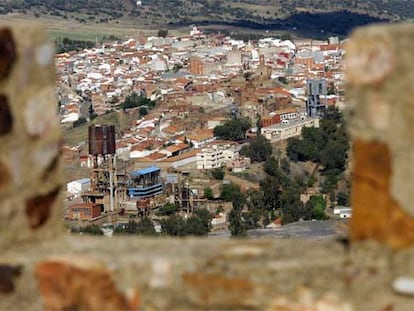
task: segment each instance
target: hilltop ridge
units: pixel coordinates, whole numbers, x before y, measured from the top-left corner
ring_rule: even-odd
[[[346,36],[353,28],[371,23],[407,21],[412,20],[414,16],[414,1],[400,0],[369,0],[365,1],[345,0],[321,0],[317,1],[301,0],[230,0],[226,1],[212,0],[144,0],[140,1],[132,0],[75,0],[71,1],[49,0],[5,0],[0,3],[0,14],[16,13],[38,17],[55,17],[62,20],[85,24],[100,26],[106,23],[118,23],[141,29],[149,29],[170,28],[188,26],[192,24],[205,25],[214,25],[259,30],[271,30],[292,32],[302,36],[320,38],[320,34]]]

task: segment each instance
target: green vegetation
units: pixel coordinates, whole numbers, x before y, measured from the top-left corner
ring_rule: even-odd
[[[95,42],[89,41],[70,39],[66,37],[60,38],[60,37],[55,39],[56,53],[63,53],[71,51],[80,51],[80,50],[93,48],[95,46]]]
[[[341,206],[349,206],[350,202],[349,201],[349,194],[348,194],[344,192],[339,192],[337,195],[336,200],[337,198],[337,204]]]
[[[221,168],[214,168],[216,169],[212,169],[211,172],[212,177],[217,180],[223,180],[224,178],[225,173],[223,169]]]
[[[326,201],[322,195],[313,195],[306,204],[305,206],[307,209],[312,211],[312,217],[313,219],[322,220],[326,219],[325,211],[326,207]]]
[[[160,37],[164,37],[164,38],[168,36],[168,29],[162,29],[158,30],[157,36]]]
[[[228,183],[230,184],[223,184],[221,188],[221,192],[220,197],[221,199],[227,202],[230,202],[238,199],[237,196],[241,195],[240,194],[240,187],[237,185],[233,183]]]
[[[179,208],[180,207],[175,204],[171,203],[167,203],[159,209],[155,214],[158,216],[169,216],[173,215],[177,212]]]
[[[247,118],[236,118],[225,122],[223,125],[216,126],[214,129],[214,135],[220,139],[237,141],[245,139],[246,135],[246,131],[250,128],[251,124],[250,120]]]
[[[349,147],[349,139],[346,130],[346,125],[341,113],[334,107],[329,107],[320,123],[320,128],[302,128],[302,139],[294,138],[288,139],[287,154],[291,161],[310,161],[317,163],[321,166],[320,172],[324,178],[320,181],[321,192],[329,194],[331,202],[335,202],[335,191],[346,167]],[[312,186],[316,181],[312,175],[308,181],[308,185]],[[346,201],[344,197],[341,194],[341,200]]]
[[[210,200],[214,198],[213,190],[209,187],[206,187],[204,190],[204,197]]]
[[[321,220],[326,219],[326,201],[323,195],[318,195],[312,196],[307,204],[303,204],[300,199],[300,194],[305,191],[306,186],[301,179],[292,175],[288,166],[288,160],[284,158],[269,157],[263,165],[266,176],[260,182],[260,188],[257,190],[250,190],[244,193],[240,191],[240,187],[232,183],[222,185],[221,194],[221,199],[228,201],[233,203],[233,208],[229,215],[229,226],[232,236],[245,236],[247,230],[265,226],[279,217],[284,225],[301,220],[307,220],[316,219]]]
[[[241,155],[248,157],[254,162],[261,162],[265,161],[271,156],[272,152],[272,147],[269,141],[263,136],[259,134],[255,137],[255,138],[251,140],[248,146],[243,146],[243,147],[240,152]]]
[[[131,220],[126,224],[124,228],[120,227],[117,227],[114,231],[115,234],[126,234],[133,235],[131,234],[140,235],[151,236],[156,235],[156,232],[153,224],[151,220],[152,219],[146,218],[148,217],[143,217],[137,221]]]
[[[140,115],[145,115],[149,112],[147,111],[153,109],[155,106],[155,101],[153,101],[146,97],[141,95],[139,95],[135,92],[133,92],[133,93],[127,96],[122,104],[122,109],[124,110],[133,108],[138,107],[140,107],[140,111],[139,109]],[[145,113],[142,109],[145,109]]]
[[[165,30],[167,25],[184,26],[200,23],[205,23],[229,26],[246,29],[249,31],[238,31],[232,35],[237,39],[250,40],[257,39],[264,35],[264,30],[277,30],[284,38],[288,38],[293,29],[299,35],[325,39],[331,34],[344,36],[356,26],[377,22],[408,20],[414,17],[414,1],[390,0],[386,1],[376,0],[357,1],[353,0],[324,0],[316,1],[294,0],[233,0],[223,1],[201,0],[157,0],[145,1],[143,6],[136,6],[136,2],[132,0],[76,0],[72,1],[52,0],[45,1],[39,0],[3,0],[0,4],[0,14],[15,12],[26,14],[33,14],[40,19],[46,15],[57,17],[63,20],[73,20],[78,24],[112,24],[113,21],[123,23],[127,22],[131,25],[141,25],[146,28]]]
[[[75,128],[87,123],[87,119],[84,117],[79,117],[79,119],[73,122],[73,127]]]
[[[329,175],[338,175],[344,171],[346,164],[347,156],[347,152],[349,148],[349,142],[348,137],[343,119],[339,111],[335,108],[330,107],[321,122],[319,128],[315,128],[311,127],[302,129],[302,138],[292,138],[288,139],[287,154],[291,161],[311,161],[319,164],[323,166],[322,174]]]
[[[103,231],[101,230],[99,226],[93,225],[89,225],[85,227],[79,229],[79,232],[92,235],[103,235]]]
[[[204,236],[208,234],[211,229],[211,222],[212,216],[208,210],[204,209],[197,209],[192,216],[187,219],[175,214],[170,216],[167,218],[160,221],[162,229],[162,233],[172,236],[178,236],[180,237],[192,235],[195,236]]]

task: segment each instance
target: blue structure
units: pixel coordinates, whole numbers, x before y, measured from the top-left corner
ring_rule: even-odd
[[[157,166],[153,166],[139,170],[133,171],[130,175],[130,186],[128,189],[128,194],[130,198],[138,198],[140,199],[145,198],[149,198],[158,195],[163,194],[164,189],[163,184],[160,178],[160,170]]]

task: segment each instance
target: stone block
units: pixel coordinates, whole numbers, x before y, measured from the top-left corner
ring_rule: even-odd
[[[61,231],[61,209],[62,163],[60,157],[60,144],[61,138],[56,110],[54,52],[54,46],[41,26],[16,24],[4,26],[0,24],[0,249],[11,247],[17,243],[37,240],[55,236]]]
[[[353,141],[353,174],[352,197],[353,216],[351,224],[351,236],[353,240],[374,239],[394,249],[401,249],[411,246],[414,242],[414,206],[412,202],[412,194],[414,190],[414,168],[412,164],[414,159],[414,65],[411,52],[414,48],[414,24],[400,25],[372,26],[359,29],[353,33],[347,45],[346,72],[349,100],[348,120]]]
[[[43,299],[46,310],[57,310],[108,311],[118,310],[133,311],[138,310],[139,304],[139,296],[137,291],[131,301],[118,291],[113,281],[111,272],[99,263],[90,259],[78,257],[72,258],[59,258],[46,260],[38,265],[35,272],[39,288],[40,293]]]
[[[251,283],[248,279],[229,277],[215,274],[195,273],[183,273],[184,291],[189,301],[195,306],[199,308],[217,308],[230,309],[228,308],[244,309],[256,307],[258,302],[256,300],[256,290],[258,286]]]

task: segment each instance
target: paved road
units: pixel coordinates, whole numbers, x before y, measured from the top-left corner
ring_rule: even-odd
[[[253,238],[283,238],[306,239],[329,239],[334,238],[339,236],[338,230],[339,224],[337,221],[306,221],[294,223],[277,228],[273,229],[267,229],[249,230],[248,235]]]
[[[329,239],[333,239],[340,236],[344,221],[304,221],[286,225],[275,229],[257,229],[248,231],[248,238],[256,239],[267,238],[282,238],[305,239],[312,239],[316,240]],[[230,238],[230,232],[216,232],[209,234],[209,237],[214,238]]]

